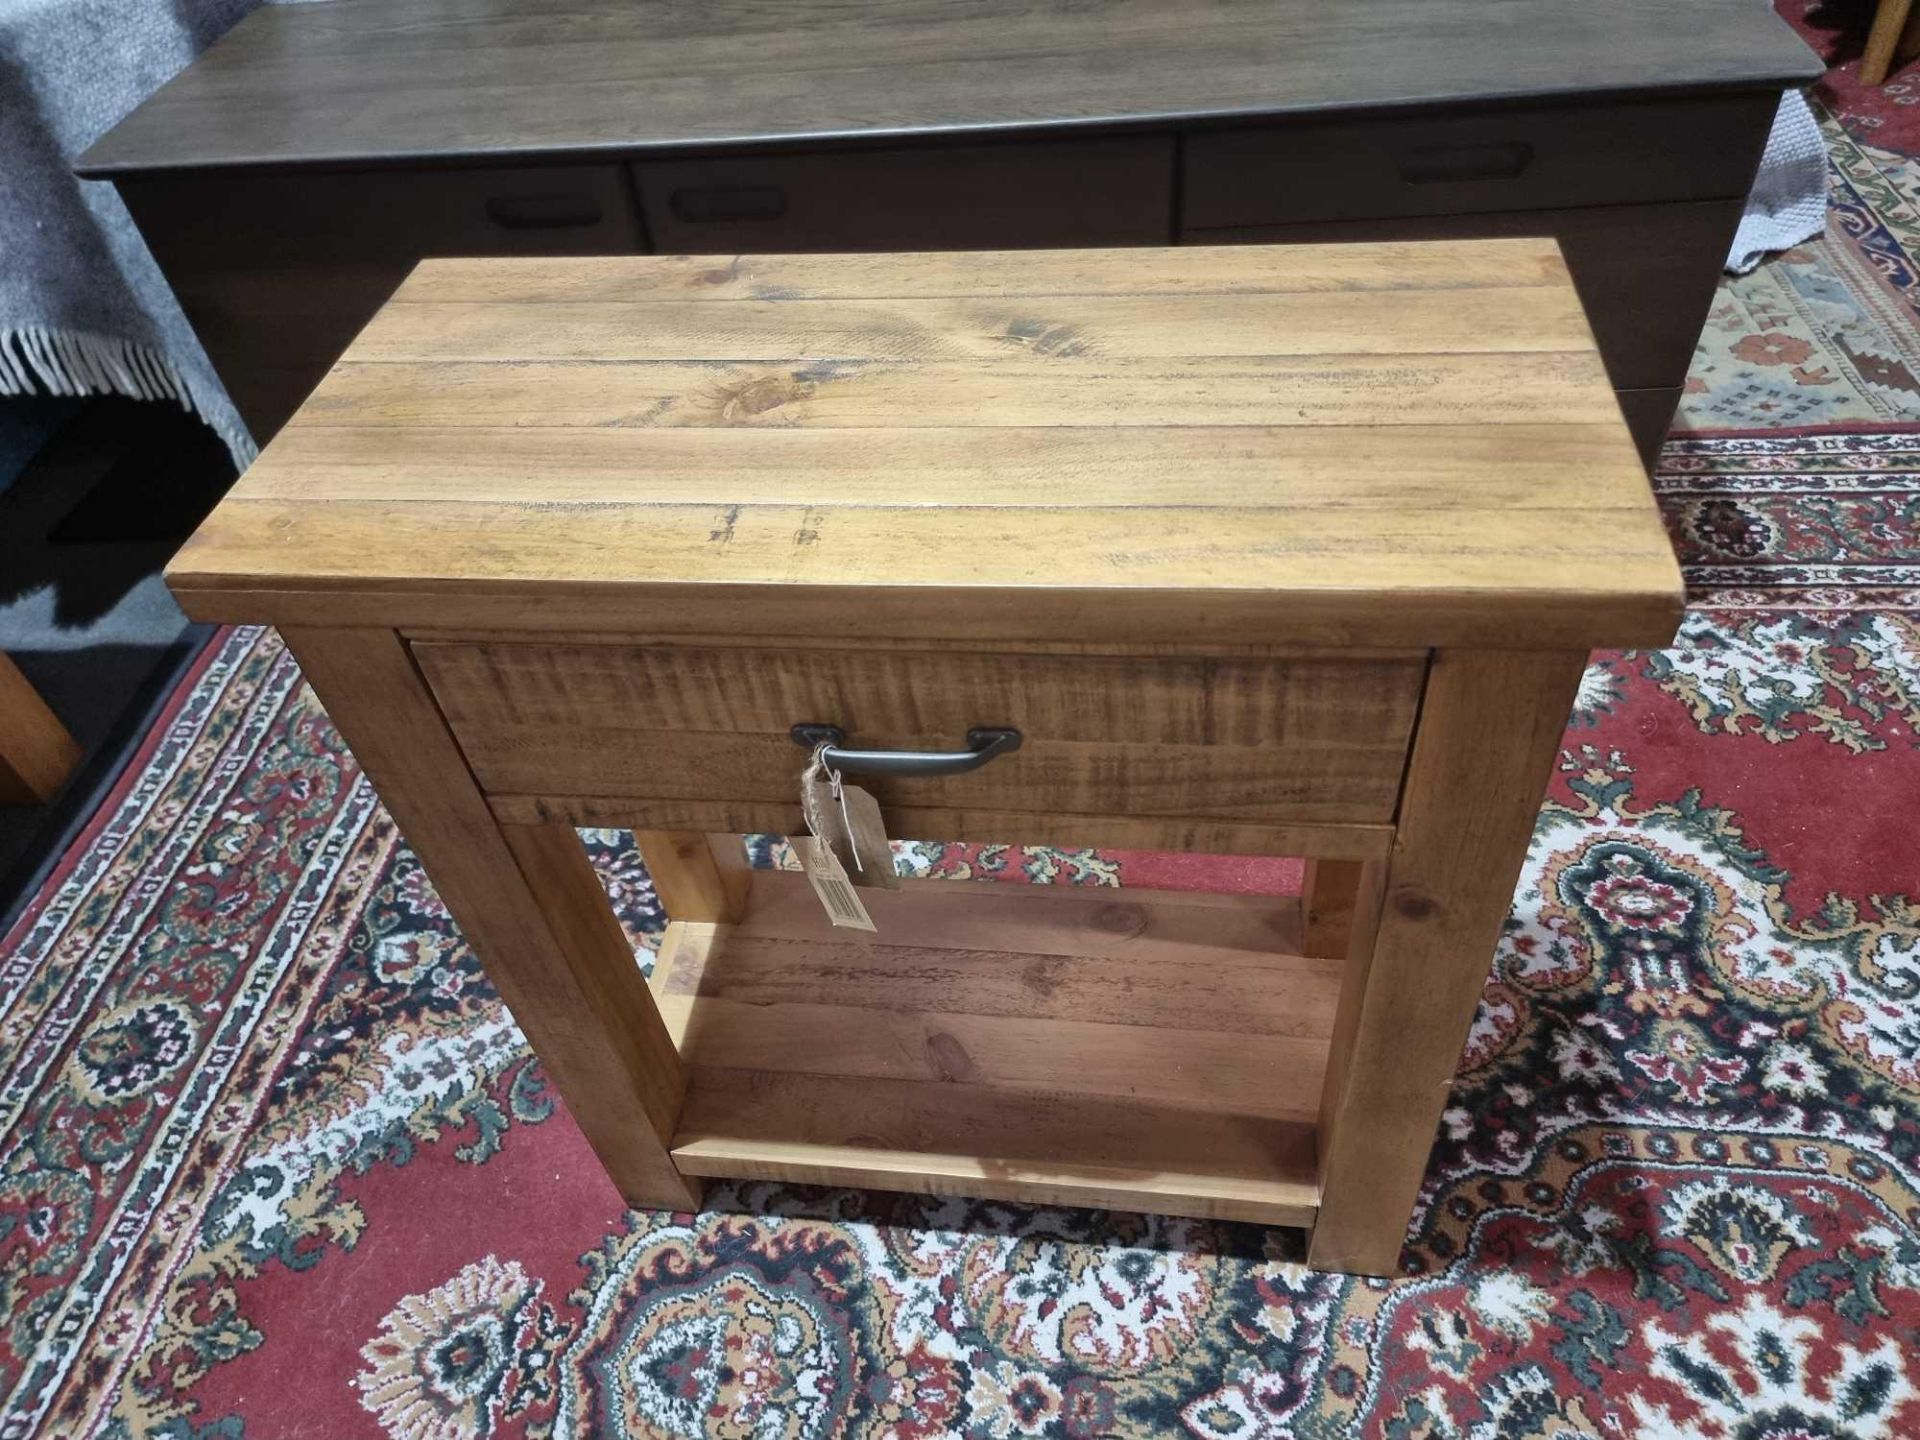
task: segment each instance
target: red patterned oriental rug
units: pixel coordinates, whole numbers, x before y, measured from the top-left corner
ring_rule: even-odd
[[[723,1188],[700,1216],[625,1211],[414,862],[270,631],[231,630],[205,655],[120,789],[0,951],[0,1437],[753,1437],[1674,1437],[1691,1440],[1920,1435],[1920,891],[1914,831],[1920,784],[1920,618],[1892,609],[1694,613],[1673,650],[1595,656],[1436,1151],[1400,1279],[1372,1283],[1303,1270],[1293,1233],[1183,1220],[760,1185]],[[1284,866],[1185,871],[1083,852],[906,846],[902,862],[919,872],[1077,884],[1285,885]],[[643,957],[662,919],[626,836],[590,832],[590,848]],[[1743,523],[1682,506],[1680,516],[1724,548]]]
[[[1897,63],[1879,86],[1867,86],[1859,80],[1860,63],[1879,0],[1775,0],[1774,8],[1830,66],[1828,72],[1811,90],[1814,99],[1852,130],[1883,150],[1910,156],[1920,153],[1920,59]]]
[[[1731,433],[1681,433],[1666,444],[1653,483],[1696,605],[1711,608],[1846,611],[1885,609],[1920,611],[1920,428],[1883,432],[1824,427]]]

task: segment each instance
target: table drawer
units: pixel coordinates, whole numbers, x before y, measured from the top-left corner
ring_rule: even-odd
[[[420,641],[414,652],[483,789],[494,795],[622,797],[763,803],[794,802],[804,755],[788,736],[797,721],[838,725],[856,748],[955,749],[974,726],[1013,726],[1023,732],[1023,747],[968,774],[945,778],[863,778],[883,803],[1039,813],[1375,823],[1392,818],[1426,663],[1424,654],[1344,659],[993,654],[940,651]]]
[[[1372,218],[1745,196],[1770,126],[1775,97],[1598,106],[1506,109],[1358,121],[1310,122],[1189,135],[1185,142],[1180,222],[1186,228]]]
[[[1170,236],[1173,139],[1162,136],[1058,143],[1025,143],[637,162],[632,167],[650,234],[659,253],[937,250],[1166,244]]]

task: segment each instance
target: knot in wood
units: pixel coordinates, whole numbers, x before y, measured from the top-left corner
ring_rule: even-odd
[[[1430,918],[1439,912],[1439,903],[1433,896],[1421,890],[1409,888],[1395,891],[1392,900],[1393,907],[1398,914],[1408,919],[1419,920]]]
[[[1110,903],[1101,906],[1093,912],[1089,921],[1090,927],[1103,933],[1129,939],[1141,933],[1146,926],[1148,918],[1145,910],[1139,905],[1127,903]]]
[[[961,1041],[950,1033],[938,1030],[927,1037],[927,1049],[929,1061],[938,1079],[949,1082],[966,1082],[979,1079],[980,1069]]]

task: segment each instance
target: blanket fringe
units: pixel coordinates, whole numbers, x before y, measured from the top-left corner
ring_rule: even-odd
[[[63,396],[113,393],[140,400],[173,400],[214,429],[233,453],[237,466],[244,469],[258,453],[251,436],[235,424],[219,422],[199,390],[163,352],[127,340],[37,326],[0,330],[0,397],[42,392]]]

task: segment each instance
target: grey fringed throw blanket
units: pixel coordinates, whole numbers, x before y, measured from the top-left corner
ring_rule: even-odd
[[[255,5],[258,0],[0,0],[0,393],[118,393],[138,398],[175,400],[204,417],[245,465],[255,447],[112,186],[75,179],[70,168],[74,157]]]

